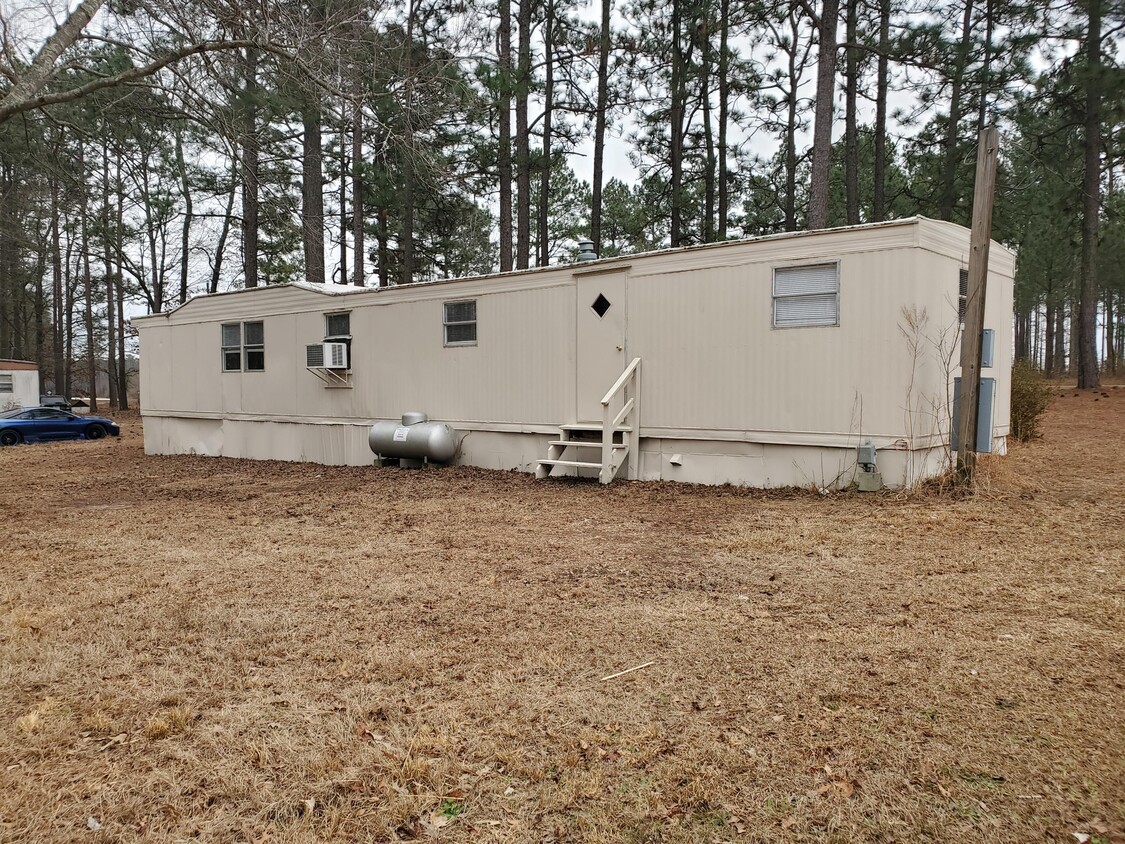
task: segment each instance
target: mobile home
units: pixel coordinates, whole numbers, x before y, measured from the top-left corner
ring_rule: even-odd
[[[146,452],[371,465],[368,431],[373,424],[418,411],[455,429],[455,463],[548,475],[577,474],[738,485],[844,487],[875,465],[887,485],[908,485],[940,471],[947,465],[970,233],[963,227],[920,217],[893,222],[765,237],[478,277],[377,289],[291,284],[199,296],[170,312],[134,319],[141,341],[141,398]],[[988,277],[983,447],[1001,451],[1008,435],[1014,254],[993,242]]]
[[[39,368],[37,364],[29,361],[0,359],[0,411],[22,407],[33,407],[39,405],[40,387]]]

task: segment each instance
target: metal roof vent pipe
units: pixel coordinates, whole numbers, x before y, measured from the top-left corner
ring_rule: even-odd
[[[590,240],[583,240],[578,242],[578,250],[577,261],[581,262],[597,260],[599,256],[594,249],[594,243]]]

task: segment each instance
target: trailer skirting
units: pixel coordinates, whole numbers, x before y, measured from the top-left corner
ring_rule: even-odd
[[[763,488],[786,487],[848,488],[856,478],[856,447],[862,438],[858,433],[850,442],[837,445],[809,445],[642,435],[640,447],[640,478],[715,485],[728,484]],[[270,421],[159,415],[144,415],[145,452],[151,455],[194,455],[358,466],[371,465],[374,459],[367,442],[368,423],[347,421],[321,422]],[[456,424],[460,448],[454,463],[490,469],[532,472],[557,432],[543,431],[497,431]],[[892,487],[908,486],[941,473],[947,467],[948,450],[939,444],[909,449],[899,446],[878,451],[878,465],[885,485]],[[1005,452],[1005,438],[997,438],[995,452]]]

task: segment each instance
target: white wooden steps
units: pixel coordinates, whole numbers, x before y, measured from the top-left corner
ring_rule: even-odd
[[[600,459],[582,459],[583,457],[592,458],[591,451],[601,451],[603,447],[602,425],[594,423],[578,423],[560,426],[561,438],[549,441],[549,445],[547,457],[538,461],[536,476],[539,480],[550,477],[555,467],[564,467],[574,469],[593,469],[601,472],[604,467]],[[617,426],[611,446],[611,470],[615,475],[622,461],[614,458],[623,457],[628,445],[622,439],[632,431],[629,426]]]
[[[601,423],[592,422],[576,423],[560,426],[560,439],[549,440],[548,455],[537,462],[536,479],[549,478],[556,467],[575,470],[590,469],[597,470],[599,482],[609,484],[628,460],[628,478],[638,478],[639,450],[639,431],[638,412],[640,395],[639,358],[634,358],[602,400],[603,419]],[[598,450],[598,459],[578,459],[592,450]],[[619,405],[621,409],[615,413],[610,409]]]

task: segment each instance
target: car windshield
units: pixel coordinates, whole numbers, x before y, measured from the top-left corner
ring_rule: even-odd
[[[7,419],[16,418],[20,414],[24,412],[22,408],[0,413],[0,419]]]

